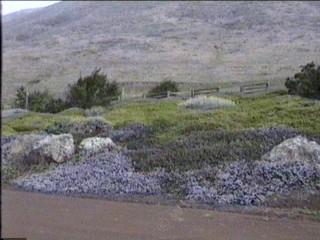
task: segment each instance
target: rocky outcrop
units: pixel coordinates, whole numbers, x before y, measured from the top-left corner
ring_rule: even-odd
[[[80,152],[87,155],[88,154],[92,154],[100,152],[106,150],[111,150],[116,148],[116,146],[113,141],[109,138],[91,137],[93,138],[87,138],[81,141],[79,148]]]
[[[298,161],[320,163],[320,145],[314,141],[310,141],[306,138],[301,136],[296,137],[292,138],[286,140],[277,146],[272,149],[269,153],[265,154],[262,158],[264,160],[274,162],[282,161],[289,162]]]
[[[41,162],[42,161],[61,163],[71,159],[74,155],[75,149],[73,138],[71,134],[63,134],[59,135],[50,135],[46,136],[33,144],[32,145],[32,149],[30,153],[30,158],[39,158]]]
[[[74,144],[72,135],[68,134],[55,135],[37,134],[25,134],[12,137],[2,141],[2,163],[5,165],[28,165],[37,164],[43,162],[53,162],[60,163],[65,161],[71,159],[74,153]]]

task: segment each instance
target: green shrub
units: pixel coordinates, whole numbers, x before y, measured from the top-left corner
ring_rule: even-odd
[[[34,91],[30,93],[29,92],[28,101],[28,110],[30,110],[36,112],[45,112],[56,113],[65,109],[66,107],[66,103],[61,99],[56,99],[46,90],[44,91]],[[26,89],[22,86],[17,90],[16,95],[15,102],[14,106],[18,108],[25,108],[26,106],[26,93],[27,95]]]
[[[301,68],[301,72],[295,74],[293,78],[287,78],[285,85],[288,89],[289,94],[295,94],[300,95],[305,97],[316,98],[320,99],[320,66],[316,66],[313,62],[307,64]]]
[[[173,81],[169,80],[165,80],[161,82],[161,83],[150,90],[147,96],[150,97],[162,95],[166,94],[167,91],[173,92],[177,92],[179,90],[178,87],[177,83]]]
[[[120,95],[119,87],[117,83],[113,81],[114,82],[109,82],[106,75],[99,73],[101,69],[97,69],[92,72],[92,74],[83,78],[81,76],[76,83],[69,85],[69,87],[66,98],[69,105],[70,106],[74,107],[89,108],[93,106],[104,106],[109,104],[112,99]]]
[[[26,91],[24,87],[22,85],[21,87],[17,89],[16,94],[15,100],[14,102],[14,106],[17,108],[25,108],[26,106]]]
[[[60,112],[68,108],[68,106],[66,102],[59,98],[58,99],[52,98],[50,98],[45,108],[45,112],[56,113]]]

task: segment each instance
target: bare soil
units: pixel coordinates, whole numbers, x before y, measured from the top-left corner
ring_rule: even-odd
[[[58,196],[2,189],[2,237],[27,237],[27,239],[126,239],[134,240],[155,239],[239,239],[316,239],[320,236],[320,222],[303,219],[292,219],[274,215],[230,213],[212,210],[183,208],[177,205],[152,205],[139,203],[119,202],[97,199]]]

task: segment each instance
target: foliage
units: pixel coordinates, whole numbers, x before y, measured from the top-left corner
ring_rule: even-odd
[[[23,110],[26,106],[26,91],[24,87],[22,86],[18,88],[16,92],[16,95],[14,104],[16,108],[23,108]]]
[[[167,91],[174,92],[175,92],[179,91],[177,83],[171,80],[165,80],[161,82],[161,83],[150,90],[147,96],[152,97],[152,96],[156,96],[166,94]]]
[[[28,101],[28,110],[36,112],[45,112],[56,113],[66,108],[66,106],[65,102],[61,99],[60,98],[56,99],[46,90],[42,92],[40,91],[34,91],[30,93],[29,92]],[[26,89],[22,86],[17,90],[16,94],[15,103],[15,107],[20,108],[25,108],[26,106],[26,93],[27,95]]]
[[[55,99],[57,98],[50,97],[48,102],[45,108],[45,111],[43,112],[57,113],[62,111],[68,107],[67,103],[61,99],[59,98]]]
[[[232,101],[231,100],[213,96],[208,96],[210,97],[204,96],[198,96],[194,98],[191,98],[180,104],[180,105],[185,107],[187,108],[205,110],[214,109],[231,107],[235,106],[235,103]]]
[[[83,77],[85,78],[80,77],[76,83],[69,85],[69,87],[66,98],[69,105],[73,107],[89,108],[93,106],[101,106],[108,105],[113,98],[119,96],[120,94],[118,83],[114,82],[109,82],[106,75],[100,73],[100,69],[96,69],[89,76]]]
[[[301,72],[295,74],[293,78],[287,78],[285,85],[288,89],[289,94],[295,94],[300,95],[305,97],[316,98],[320,99],[320,66],[317,66],[312,62],[301,67]]]

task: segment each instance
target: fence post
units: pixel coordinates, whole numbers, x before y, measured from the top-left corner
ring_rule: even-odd
[[[121,92],[121,99],[124,99],[125,94],[124,89],[124,87],[122,87]]]
[[[25,106],[26,110],[28,110],[28,106],[29,92],[27,88],[26,89],[26,93]]]

